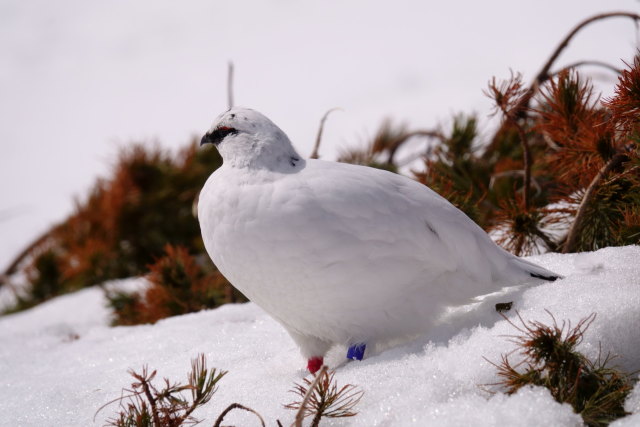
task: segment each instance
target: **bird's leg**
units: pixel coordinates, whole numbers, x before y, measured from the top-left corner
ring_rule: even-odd
[[[349,347],[347,353],[347,358],[350,359],[357,360],[361,360],[363,359],[366,348],[366,344],[365,343],[361,343],[359,344],[355,344]]]
[[[302,356],[308,360],[307,369],[312,373],[316,372],[323,366],[323,358],[327,351],[328,351],[332,344],[328,342],[312,336],[300,334],[291,328],[285,326],[285,328],[295,342],[299,346]]]

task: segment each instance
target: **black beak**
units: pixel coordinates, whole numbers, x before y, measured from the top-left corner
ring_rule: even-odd
[[[208,133],[204,135],[201,140],[200,145],[201,146],[205,145],[205,144],[213,142],[210,139],[210,134]]]
[[[202,137],[200,145],[205,145],[203,144],[211,143],[216,146],[220,144],[225,137],[230,134],[237,134],[238,132],[236,129],[228,127],[222,126],[217,128],[212,132],[206,134]]]

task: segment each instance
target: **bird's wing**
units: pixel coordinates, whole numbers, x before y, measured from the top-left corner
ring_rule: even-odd
[[[300,240],[311,241],[331,255],[326,264],[354,262],[365,254],[368,262],[392,263],[394,267],[390,270],[381,269],[380,274],[388,272],[390,281],[396,275],[427,274],[429,279],[448,275],[447,285],[460,286],[460,297],[474,296],[495,290],[495,282],[513,257],[496,246],[484,231],[463,213],[429,188],[410,179],[381,170],[331,162],[309,161],[302,174],[295,174],[278,186],[271,199],[278,207],[278,211],[287,217],[292,228],[298,231]],[[303,219],[307,226],[295,223]]]

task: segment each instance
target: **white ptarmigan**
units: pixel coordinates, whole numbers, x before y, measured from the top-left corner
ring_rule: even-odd
[[[251,109],[233,108],[220,115],[200,143],[216,144],[224,164],[210,176],[199,197],[198,214],[205,246],[215,265],[232,284],[284,326],[308,361],[308,369],[314,373],[322,364],[325,353],[335,344],[349,345],[348,357],[362,359],[366,343],[424,332],[436,323],[447,308],[468,304],[473,298],[497,291],[506,286],[539,280],[555,280],[559,275],[510,254],[497,246],[482,229],[449,202],[427,187],[406,177],[374,168],[319,160],[305,160],[296,152],[286,134],[265,116]]]

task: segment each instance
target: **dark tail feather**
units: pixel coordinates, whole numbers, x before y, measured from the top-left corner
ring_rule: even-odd
[[[562,277],[560,276],[552,276],[554,275],[547,276],[531,272],[530,271],[530,276],[534,278],[550,281],[552,282],[560,278]]]
[[[512,270],[513,274],[524,278],[529,277],[536,279],[548,281],[555,281],[563,278],[563,276],[540,266],[527,260],[514,256],[512,256],[510,263],[513,268]],[[531,285],[535,282],[531,281]]]

